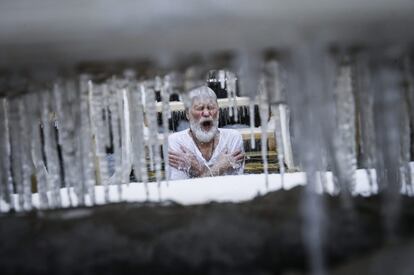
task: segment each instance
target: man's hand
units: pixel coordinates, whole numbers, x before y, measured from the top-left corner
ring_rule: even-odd
[[[239,169],[242,164],[243,161],[245,156],[244,152],[240,150],[238,150],[232,153],[229,153],[226,151],[221,154],[220,155],[218,160],[216,164],[211,167],[210,170],[211,174],[215,176],[222,175],[228,171],[232,169],[234,170]]]
[[[169,162],[171,166],[186,173],[191,177],[201,177],[205,170],[205,166],[198,161],[196,156],[186,148],[183,146],[181,146],[181,151],[170,151],[169,154]]]

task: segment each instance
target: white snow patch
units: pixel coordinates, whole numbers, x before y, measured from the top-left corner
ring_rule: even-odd
[[[247,174],[245,175],[224,176],[211,178],[211,177],[171,181],[167,185],[165,181],[161,183],[161,187],[159,190],[156,182],[152,182],[148,183],[149,194],[148,201],[170,200],[184,205],[201,204],[213,201],[220,202],[238,202],[251,200],[258,195],[263,195],[269,192],[281,189],[281,178],[280,174],[269,174],[269,188],[267,189],[265,185],[265,174]],[[127,184],[122,186],[122,197],[123,201],[132,202],[142,202],[147,201],[144,184],[136,182]],[[371,188],[369,183],[368,174],[365,169],[358,169],[356,175],[356,181],[355,194],[367,196],[377,193],[377,187]],[[296,186],[305,184],[306,178],[304,172],[298,172],[294,173],[285,173],[283,190],[288,190]],[[104,204],[104,186],[95,186],[96,205]],[[116,185],[111,185],[109,189],[110,202],[119,202],[118,190]],[[69,202],[67,189],[62,187],[61,192],[62,208],[70,207]],[[333,188],[332,173],[327,171],[327,191],[332,194]],[[39,208],[39,195],[36,193],[32,196],[33,206]],[[9,205],[3,201],[0,201],[0,211],[4,212],[8,211]],[[72,188],[71,187],[70,194],[75,207],[78,204]],[[376,183],[376,175],[375,170],[371,169],[372,182]],[[92,204],[88,196],[86,200],[87,205],[91,206]],[[17,204],[17,195],[12,195],[16,206]],[[321,186],[317,187],[320,193]],[[19,211],[23,209],[16,209]],[[413,163],[410,164],[414,167]]]

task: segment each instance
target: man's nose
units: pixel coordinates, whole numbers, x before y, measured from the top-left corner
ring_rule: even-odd
[[[206,117],[210,116],[210,112],[207,108],[203,109],[202,114],[202,115]]]

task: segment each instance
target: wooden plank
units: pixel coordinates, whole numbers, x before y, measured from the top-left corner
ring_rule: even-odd
[[[179,101],[174,101],[170,102],[170,110],[173,111],[183,111],[185,110],[183,102]],[[219,108],[224,108],[233,106],[233,102],[231,99],[230,103],[227,98],[221,98],[217,100],[218,102]],[[250,101],[250,97],[236,97],[237,106],[249,106]],[[157,102],[156,106],[157,110],[157,112],[162,112],[162,102]]]

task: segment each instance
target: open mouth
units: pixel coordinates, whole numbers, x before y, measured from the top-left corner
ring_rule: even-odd
[[[203,128],[211,128],[213,125],[212,121],[205,121],[201,122],[202,129]]]

